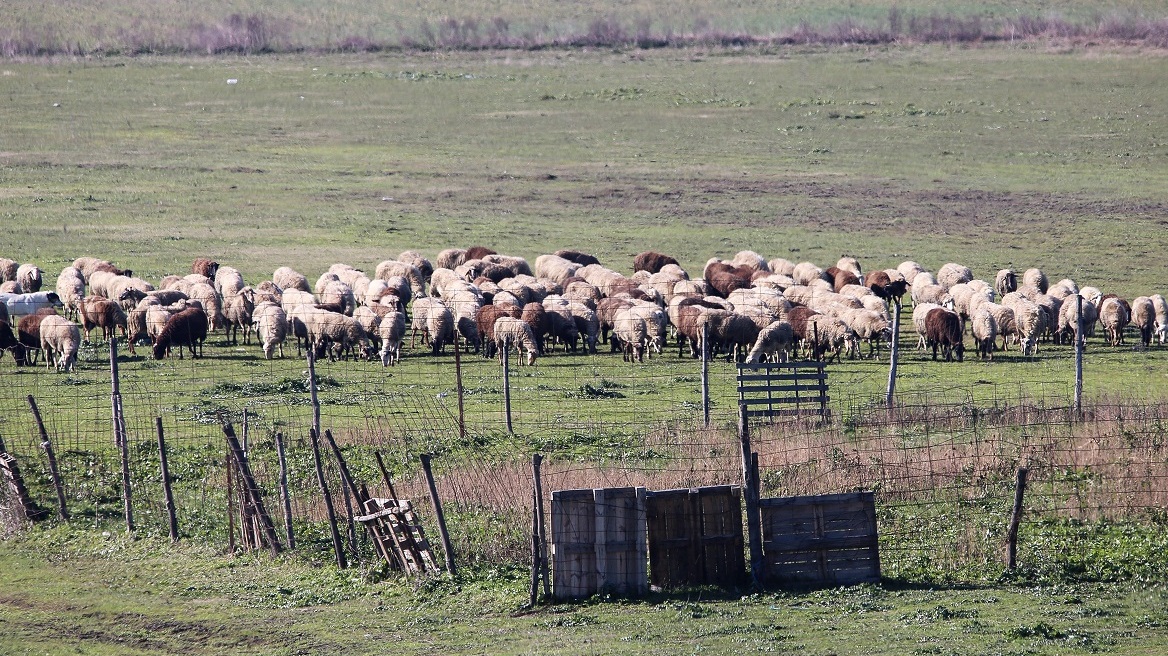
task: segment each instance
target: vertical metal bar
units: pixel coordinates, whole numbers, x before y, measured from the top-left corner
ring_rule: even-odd
[[[709,381],[709,351],[708,347],[709,329],[708,323],[703,323],[702,331],[701,362],[701,388],[704,426],[708,428],[710,424],[710,404]]]
[[[895,307],[895,311],[893,317],[890,365],[885,402],[887,407],[891,411],[894,407],[894,400],[899,354],[900,322],[901,306],[899,301],[894,301]]]

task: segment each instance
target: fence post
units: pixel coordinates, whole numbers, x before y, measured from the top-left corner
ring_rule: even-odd
[[[319,435],[313,427],[310,434],[318,483],[325,503],[337,565],[341,569],[345,569],[348,565],[337,523],[336,514],[331,495],[324,475],[319,440]],[[310,365],[312,360],[310,355]]]
[[[161,417],[155,417],[155,423],[159,449],[160,465],[166,508],[168,516],[168,524],[171,541],[178,541],[179,536],[176,510],[168,465],[166,446],[164,438],[163,422]]]
[[[330,430],[326,430],[324,435],[337,461],[342,483],[342,489],[348,514],[348,534],[350,549],[354,559],[360,561],[360,554],[358,549],[355,522],[354,504],[363,511],[363,499],[359,487],[356,483]]]
[[[1012,570],[1017,566],[1017,536],[1023,510],[1023,502],[1028,473],[1028,468],[1022,466],[1017,470],[1016,479],[1016,485],[1014,501],[1007,537],[1008,542],[1007,567]]]
[[[110,337],[110,356],[112,387],[111,397],[115,443],[120,447],[125,523],[128,532],[134,532],[134,524],[132,502],[132,490],[129,463],[129,451],[120,391],[120,384],[117,360],[117,340],[115,336]]]
[[[455,378],[458,409],[458,416],[460,440],[465,442],[466,434],[466,430],[464,408],[464,390],[462,378],[460,350],[460,340],[456,337],[454,344]]]
[[[759,511],[759,498],[758,481],[754,474],[754,462],[750,439],[746,405],[739,403],[738,430],[741,449],[745,504],[747,517],[748,537],[750,556],[750,568],[753,585],[757,589],[761,589],[763,564],[762,545],[761,518]]]
[[[890,367],[887,386],[886,399],[886,407],[891,411],[894,407],[894,399],[899,353],[899,341],[901,305],[899,301],[894,301],[895,310],[893,318],[890,363]]]
[[[510,387],[509,364],[509,359],[510,341],[504,341],[502,349],[502,358],[504,389],[504,396],[506,427],[508,434],[513,434],[512,415]]]
[[[42,417],[33,395],[28,395],[27,400],[37,425],[41,440],[41,445],[46,454],[49,466],[51,478],[58,501],[58,516],[63,521],[70,519],[67,511],[64,491],[55,454]]]
[[[1083,356],[1083,352],[1085,344],[1084,325],[1082,311],[1083,300],[1081,294],[1076,294],[1077,310],[1077,319],[1075,341],[1075,376],[1074,399],[1074,409],[1076,418],[1082,419]]]
[[[280,471],[280,484],[282,503],[285,520],[286,535],[289,549],[295,549],[295,544],[294,533],[292,524],[291,505],[288,487],[288,473],[284,441],[282,432],[276,432],[275,439]]]
[[[315,432],[314,445],[321,434],[320,405],[318,395],[318,390],[315,369],[315,353],[310,343],[307,353],[307,361],[309,376],[309,389],[312,408],[312,430]]]
[[[709,327],[708,323],[703,323],[702,330],[701,361],[701,387],[703,414],[704,426],[708,428],[710,424],[710,406],[709,383],[709,351],[708,347]]]
[[[437,518],[439,530],[445,554],[445,562],[448,572],[453,576],[456,572],[453,552],[448,533],[440,499],[438,495],[431,468],[431,455],[421,453],[420,458],[426,479],[433,508]]]

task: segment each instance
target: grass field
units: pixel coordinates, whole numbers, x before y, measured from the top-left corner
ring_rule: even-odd
[[[443,247],[482,244],[530,258],[565,246],[593,252],[611,267],[628,273],[634,253],[651,248],[676,255],[690,271],[741,249],[828,265],[848,253],[873,270],[913,258],[931,269],[958,260],[986,279],[1001,267],[1034,267],[1127,297],[1164,291],[1168,172],[1163,51],[1027,42],[1012,46],[755,49],[567,50],[4,61],[0,69],[6,128],[0,144],[0,256],[37,263],[51,275],[80,254],[105,257],[149,279],[187,271],[194,256],[211,256],[257,282],[287,263],[313,278],[335,261],[367,269],[409,247],[432,256]],[[524,601],[521,556],[416,588],[293,555],[279,560],[222,557],[200,544],[124,540],[109,516],[110,539],[79,528],[46,529],[4,542],[0,562],[13,584],[0,593],[1,650],[17,653],[374,653],[391,643],[410,653],[658,653],[769,650],[808,653],[1162,653],[1167,640],[1162,576],[1099,584],[1045,577],[1035,587],[1007,582],[936,591],[902,581],[882,587],[747,596],[700,590],[642,601],[553,606],[531,615],[513,615]],[[578,449],[557,432],[553,400],[625,434],[648,409],[694,413],[695,363],[669,355],[632,374],[617,359],[556,356],[523,374],[517,401],[537,406],[532,433],[459,452],[520,461],[533,449],[564,448],[566,457],[616,460],[626,441],[598,442]],[[199,364],[124,359],[128,387],[153,404],[164,391],[191,416],[241,402],[230,385],[295,379],[303,362],[264,363],[255,349],[227,349],[216,338]],[[935,364],[906,350],[900,390],[986,398],[1043,390],[1065,397],[1073,377],[1070,348],[1052,346],[1031,362],[1008,354],[992,363]],[[104,352],[86,349],[79,373],[69,378],[15,370],[0,359],[4,431],[28,421],[23,394],[35,392],[48,408],[85,397],[87,409],[52,419],[54,431],[109,419]],[[1093,340],[1086,360],[1088,397],[1162,398],[1167,369],[1164,350],[1110,349]],[[340,407],[360,408],[387,379],[378,364],[323,365]],[[412,356],[392,374],[427,399],[448,390],[450,357]],[[840,399],[883,393],[885,363],[847,360],[832,373]],[[483,418],[498,401],[493,365],[474,359],[467,366]],[[1123,562],[1141,551],[1102,531],[1096,557]],[[304,408],[262,408],[262,421],[303,422]],[[627,403],[578,397],[585,385],[620,391]],[[83,428],[108,443],[108,424]]]

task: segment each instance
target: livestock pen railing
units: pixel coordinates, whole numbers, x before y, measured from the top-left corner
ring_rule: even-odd
[[[1076,413],[1066,385],[1034,381],[900,392],[891,413],[877,388],[864,393],[866,379],[884,377],[873,362],[827,366],[834,390],[832,423],[798,419],[752,424],[753,447],[759,454],[762,496],[791,496],[872,490],[876,496],[884,576],[915,580],[972,581],[1000,574],[1016,469],[1027,465],[1030,474],[1018,560],[1035,568],[1058,568],[1070,577],[1164,576],[1155,549],[1168,530],[1168,402],[1098,399]],[[711,362],[712,421],[703,422],[698,364],[688,359],[665,358],[639,369],[544,359],[535,367],[512,366],[513,433],[505,431],[498,362],[462,356],[462,422],[453,363],[384,368],[375,363],[316,362],[321,425],[335,435],[354,478],[370,486],[373,496],[388,496],[376,460],[381,454],[400,497],[413,499],[423,521],[433,526],[417,456],[430,453],[455,552],[462,566],[517,564],[527,559],[532,501],[531,453],[542,453],[544,498],[561,489],[641,486],[656,490],[742,483],[733,364]],[[160,477],[155,419],[159,417],[167,440],[181,538],[225,544],[228,510],[223,422],[232,421],[245,444],[253,472],[281,535],[291,521],[301,550],[328,551],[330,543],[308,435],[313,413],[306,362],[292,357],[268,362],[227,349],[197,360],[159,362],[123,355],[120,377],[137,532],[166,534],[166,512]],[[55,505],[50,468],[26,397],[36,398],[53,448],[66,502],[75,521],[117,525],[123,513],[121,465],[111,425],[110,374],[101,348],[93,348],[74,374],[5,369],[0,401],[0,436],[20,465],[30,492],[45,508]],[[1145,560],[1105,566],[1089,540],[1119,530]],[[291,517],[279,510],[276,433],[286,441]],[[343,495],[338,464],[326,456],[324,474],[338,501]],[[369,541],[356,534],[355,553],[367,562],[375,560]],[[21,526],[9,513],[8,529]]]

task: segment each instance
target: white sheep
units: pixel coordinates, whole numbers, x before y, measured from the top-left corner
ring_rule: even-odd
[[[1037,268],[1029,268],[1023,274],[1022,281],[1022,285],[1036,288],[1041,293],[1047,293],[1049,285],[1047,277],[1043,271]]]
[[[0,258],[0,283],[5,282],[13,281],[17,280],[17,273],[19,269],[20,263],[14,260],[6,258]]]
[[[40,291],[43,281],[43,272],[37,265],[25,263],[19,266],[17,272],[16,280],[19,284],[23,293],[32,293]]]
[[[926,273],[926,269],[918,263],[914,261],[906,261],[897,266],[897,270],[903,277],[909,286],[915,285],[915,278],[922,273]]]
[[[988,306],[996,304],[986,303],[976,309],[970,319],[970,327],[979,358],[992,360],[994,348],[998,330],[998,325],[991,310]]]
[[[378,327],[378,335],[381,343],[380,357],[384,368],[400,362],[401,356],[401,347],[406,331],[406,313],[396,310],[392,310],[381,317]]]
[[[467,249],[450,248],[452,249],[446,249],[438,253],[435,263],[436,265],[435,269],[442,268],[453,270],[464,263],[466,259]]]
[[[801,262],[795,266],[791,276],[797,285],[808,285],[814,280],[822,279],[823,271],[821,268],[810,262]]]
[[[968,283],[974,279],[972,272],[968,267],[955,263],[947,263],[938,270],[937,277],[938,284],[947,289],[959,283]]]
[[[1155,316],[1155,320],[1154,329],[1158,343],[1162,345],[1168,342],[1168,302],[1165,297],[1159,294],[1154,294],[1150,298],[1153,304]]]
[[[238,293],[246,284],[242,275],[237,269],[227,266],[220,266],[215,273],[213,285],[216,291],[225,299]]]
[[[745,362],[750,363],[761,362],[764,356],[770,361],[787,362],[790,351],[794,344],[794,336],[791,324],[784,320],[777,320],[761,329],[754,345],[746,357]]]
[[[1123,342],[1123,331],[1130,321],[1129,313],[1123,302],[1118,297],[1109,297],[1103,300],[1099,308],[1099,320],[1103,325],[1107,333],[1107,337],[1112,346],[1120,346]]]
[[[1031,357],[1037,354],[1039,338],[1046,328],[1046,312],[1035,302],[1018,292],[1012,292],[1005,295],[1002,300],[1002,305],[1009,308],[1013,311],[1016,332],[1021,351],[1023,356]]]
[[[401,276],[409,281],[412,294],[416,297],[425,296],[425,278],[419,268],[413,265],[396,260],[385,260],[378,264],[375,271],[375,278],[388,281],[392,276]]]
[[[232,344],[238,344],[237,335],[239,329],[243,330],[245,344],[249,344],[253,321],[253,317],[256,301],[255,289],[249,286],[245,286],[229,296],[224,297],[222,312],[225,328],[231,339]]]
[[[258,341],[260,341],[266,359],[272,359],[274,352],[278,347],[280,357],[284,358],[283,345],[287,332],[287,315],[281,306],[270,302],[261,302],[255,306],[252,317]]]
[[[208,322],[207,332],[210,333],[224,325],[224,319],[222,311],[222,300],[218,293],[211,284],[199,282],[191,285],[188,295],[190,299],[198,301],[206,314]]]
[[[71,266],[67,266],[62,270],[57,279],[55,290],[66,311],[67,316],[76,317],[79,310],[80,304],[85,295],[85,280],[80,270]]]
[[[305,292],[311,293],[312,289],[309,285],[307,278],[303,275],[289,267],[278,267],[274,272],[271,281],[285,292],[292,290],[299,290]]]
[[[533,365],[539,352],[534,333],[529,325],[520,319],[507,316],[503,316],[496,319],[494,326],[495,339],[496,347],[500,355],[500,363],[512,345],[521,356],[526,351],[526,357],[525,361],[527,365]]]
[[[441,299],[423,297],[414,299],[413,309],[414,315],[411,326],[413,333],[411,339],[411,349],[419,329],[422,333],[424,344],[429,344],[434,355],[440,354],[447,343],[451,343],[455,338],[455,323],[453,315],[450,310]]]
[[[45,354],[47,366],[54,366],[57,371],[73,372],[81,340],[80,329],[78,325],[58,315],[48,315],[42,320],[40,326],[40,347]]]
[[[1156,313],[1152,298],[1145,296],[1141,296],[1134,299],[1131,304],[1131,318],[1130,325],[1136,326],[1140,332],[1141,343],[1145,348],[1150,346],[1156,322]]]
[[[535,264],[535,273],[537,277],[550,279],[561,285],[566,284],[567,280],[575,275],[582,266],[565,258],[552,254],[544,254],[537,257]]]

